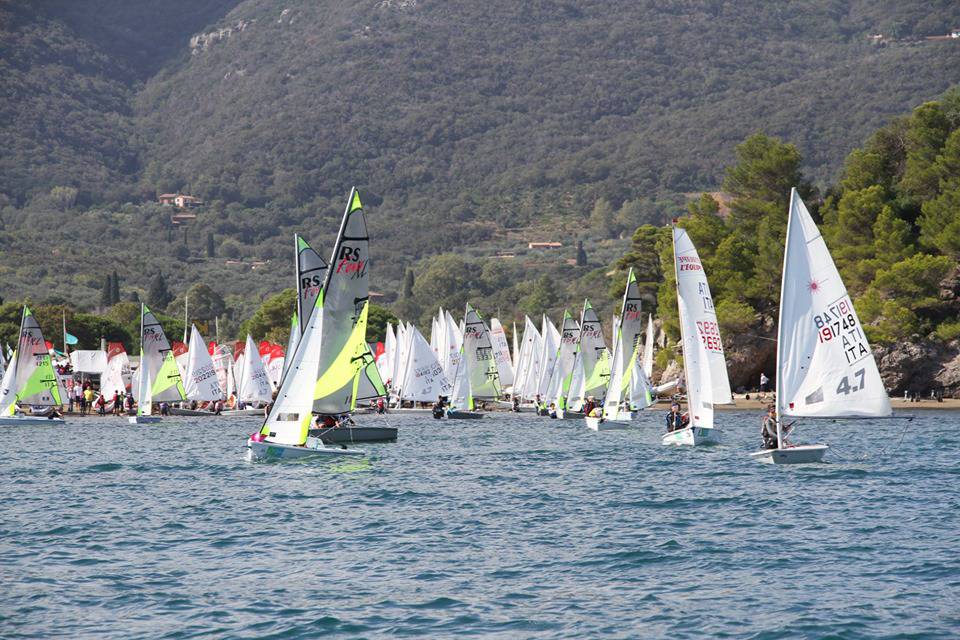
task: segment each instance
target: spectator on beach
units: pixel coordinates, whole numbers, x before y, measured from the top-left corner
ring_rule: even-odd
[[[770,381],[768,377],[765,372],[761,372],[760,377],[760,385],[759,390],[761,394],[769,392],[769,383]]]

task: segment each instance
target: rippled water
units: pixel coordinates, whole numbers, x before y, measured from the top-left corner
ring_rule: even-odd
[[[646,637],[957,637],[960,633],[960,536],[958,532],[960,413],[925,411],[905,431],[903,422],[808,427],[803,435],[833,444],[827,465],[775,469],[747,459],[758,442],[758,413],[721,413],[726,445],[695,450],[659,446],[661,413],[646,414],[630,432],[593,433],[576,423],[497,413],[481,421],[441,422],[410,416],[390,418],[402,430],[398,443],[367,445],[368,461],[253,464],[243,461],[245,435],[254,430],[256,420],[174,418],[161,425],[128,425],[117,419],[79,419],[64,427],[4,428],[0,533],[0,637],[160,637],[231,636],[291,638],[320,636]]]

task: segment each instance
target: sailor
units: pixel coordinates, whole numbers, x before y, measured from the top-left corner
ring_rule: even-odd
[[[383,397],[378,397],[376,400],[376,412],[379,414],[384,414],[386,411],[386,405],[385,401]]]
[[[442,419],[443,415],[444,415],[445,399],[443,396],[438,396],[437,402],[433,404],[432,409],[432,415],[434,419]]]
[[[671,405],[671,410],[666,417],[666,421],[667,431],[670,432],[680,430],[687,426],[689,422],[689,418],[681,413],[680,403],[674,401]]]
[[[777,425],[776,406],[772,404],[768,406],[767,414],[761,419],[761,434],[763,442],[763,449],[778,449]],[[782,434],[785,435],[790,427],[781,427]]]
[[[594,396],[589,396],[584,404],[582,409],[585,416],[589,416],[597,406]]]
[[[557,412],[557,408],[555,403],[551,402],[549,406],[549,410],[548,414],[551,419],[557,419],[558,415]]]
[[[512,399],[512,411],[515,412],[519,412],[520,410],[520,400],[518,396],[514,395]]]

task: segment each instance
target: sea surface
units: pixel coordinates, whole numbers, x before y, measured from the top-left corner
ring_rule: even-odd
[[[365,445],[369,458],[344,462],[246,463],[244,440],[259,424],[256,419],[170,418],[160,425],[128,425],[121,418],[79,418],[62,427],[4,427],[0,472],[0,638],[141,638],[485,637],[498,638],[958,638],[960,630],[960,412],[918,411],[916,421],[808,425],[800,429],[794,440],[829,442],[828,464],[773,468],[748,459],[760,440],[758,412],[719,412],[726,444],[698,450],[660,446],[662,411],[644,414],[630,431],[594,433],[578,422],[495,413],[479,421],[435,421],[428,416],[389,416],[401,432],[397,443]]]

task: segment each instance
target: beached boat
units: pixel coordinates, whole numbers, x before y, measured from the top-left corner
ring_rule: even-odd
[[[662,444],[694,446],[719,442],[720,434],[714,423],[714,405],[733,403],[719,327],[707,279],[697,251],[685,230],[674,224],[672,231],[676,285],[687,396],[687,410],[688,424],[684,428],[662,435]]]
[[[53,417],[26,415],[19,410],[18,405],[36,407],[54,407],[63,405],[64,392],[56,372],[53,368],[50,355],[40,327],[35,317],[25,305],[22,311],[20,328],[17,346],[5,370],[0,388],[0,424],[6,425],[43,424],[65,424],[61,417]]]
[[[820,462],[828,449],[827,445],[793,445],[786,440],[787,431],[799,419],[847,418],[852,419],[886,418],[892,414],[892,408],[870,347],[853,304],[821,234],[797,192],[793,188],[788,218],[782,276],[777,348],[776,401],[777,447],[750,453],[755,460],[771,464],[799,464]],[[795,419],[791,425],[782,425],[785,418]]]

